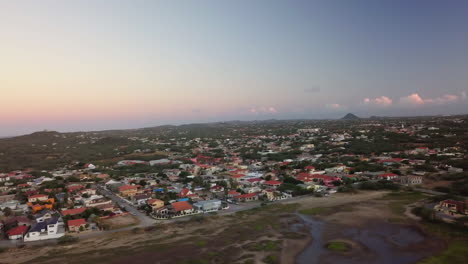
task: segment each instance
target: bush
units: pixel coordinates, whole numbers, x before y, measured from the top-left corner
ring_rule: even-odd
[[[61,237],[57,240],[58,242],[58,244],[68,244],[77,242],[80,239],[77,237],[72,236],[68,235],[64,235],[66,236]]]
[[[359,183],[359,188],[365,190],[391,190],[395,191],[400,189],[400,186],[391,181],[385,180],[379,180],[381,181],[373,182],[367,181],[360,184]]]

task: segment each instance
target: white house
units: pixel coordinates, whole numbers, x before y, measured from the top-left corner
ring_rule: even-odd
[[[65,235],[65,232],[63,220],[59,217],[54,217],[41,222],[35,223],[24,237],[25,242],[31,241],[35,241],[51,239],[59,238]]]

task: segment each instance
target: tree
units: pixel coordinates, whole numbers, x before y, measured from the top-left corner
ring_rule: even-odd
[[[3,210],[4,215],[7,217],[11,216],[12,214],[13,213],[11,208],[7,207],[6,206]]]

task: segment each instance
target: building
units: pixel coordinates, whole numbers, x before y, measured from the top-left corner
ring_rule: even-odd
[[[267,181],[263,182],[263,185],[270,188],[275,188],[279,187],[282,183],[282,182],[274,180],[269,180],[271,181]]]
[[[29,228],[30,227],[25,225],[22,225],[15,227],[6,232],[8,239],[12,240],[23,239],[24,236]]]
[[[34,195],[28,197],[28,202],[33,203],[35,202],[44,201],[48,200],[48,195],[42,194],[38,194]]]
[[[47,220],[52,218],[54,212],[53,212],[49,210],[43,210],[41,211],[35,215],[34,216],[36,222],[43,222]]]
[[[64,216],[71,215],[69,216],[79,215],[86,211],[87,208],[85,207],[81,207],[83,208],[76,208],[65,210],[64,209],[61,213],[63,217]]]
[[[258,194],[256,193],[245,193],[247,194],[242,194],[234,197],[234,201],[235,200],[239,202],[246,202],[258,200]]]
[[[43,222],[33,224],[31,228],[28,233],[24,237],[24,241],[28,242],[29,241],[37,241],[42,240],[53,239],[61,237],[65,235],[63,220],[59,217],[54,217]]]
[[[169,208],[170,213],[174,214],[175,215],[181,215],[190,214],[194,212],[192,205],[186,201],[181,201],[179,202],[175,202],[170,205],[170,210]]]
[[[86,228],[86,224],[87,224],[85,219],[84,218],[80,218],[80,219],[69,220],[67,223],[68,228],[69,232],[75,232],[84,231]],[[81,227],[81,231],[80,229]]]
[[[147,203],[153,210],[158,209],[164,207],[164,201],[163,201],[159,199],[150,199],[146,201],[148,202]]]
[[[212,212],[220,210],[222,208],[222,204],[220,200],[215,199],[213,200],[206,200],[197,202],[193,204],[193,206],[195,209],[196,210],[204,212]]]
[[[413,185],[422,184],[422,178],[424,177],[418,176],[401,176],[400,179],[400,183],[402,184],[409,185]]]
[[[378,179],[383,180],[390,180],[388,181],[395,179],[399,178],[398,177],[398,175],[393,173],[385,173],[377,175]]]
[[[138,186],[136,185],[125,185],[118,188],[119,194],[124,197],[132,197],[136,195],[138,191]]]
[[[452,215],[457,214],[468,214],[468,201],[461,201],[453,200],[447,199],[449,200],[444,200],[440,202],[439,203],[435,208],[436,210],[445,212]]]

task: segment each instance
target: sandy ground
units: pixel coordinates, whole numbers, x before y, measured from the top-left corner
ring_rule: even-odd
[[[101,220],[103,224],[105,224],[109,225],[110,229],[116,229],[132,225],[138,224],[139,222],[139,220],[135,217],[131,215],[127,215],[123,216],[119,216]]]

